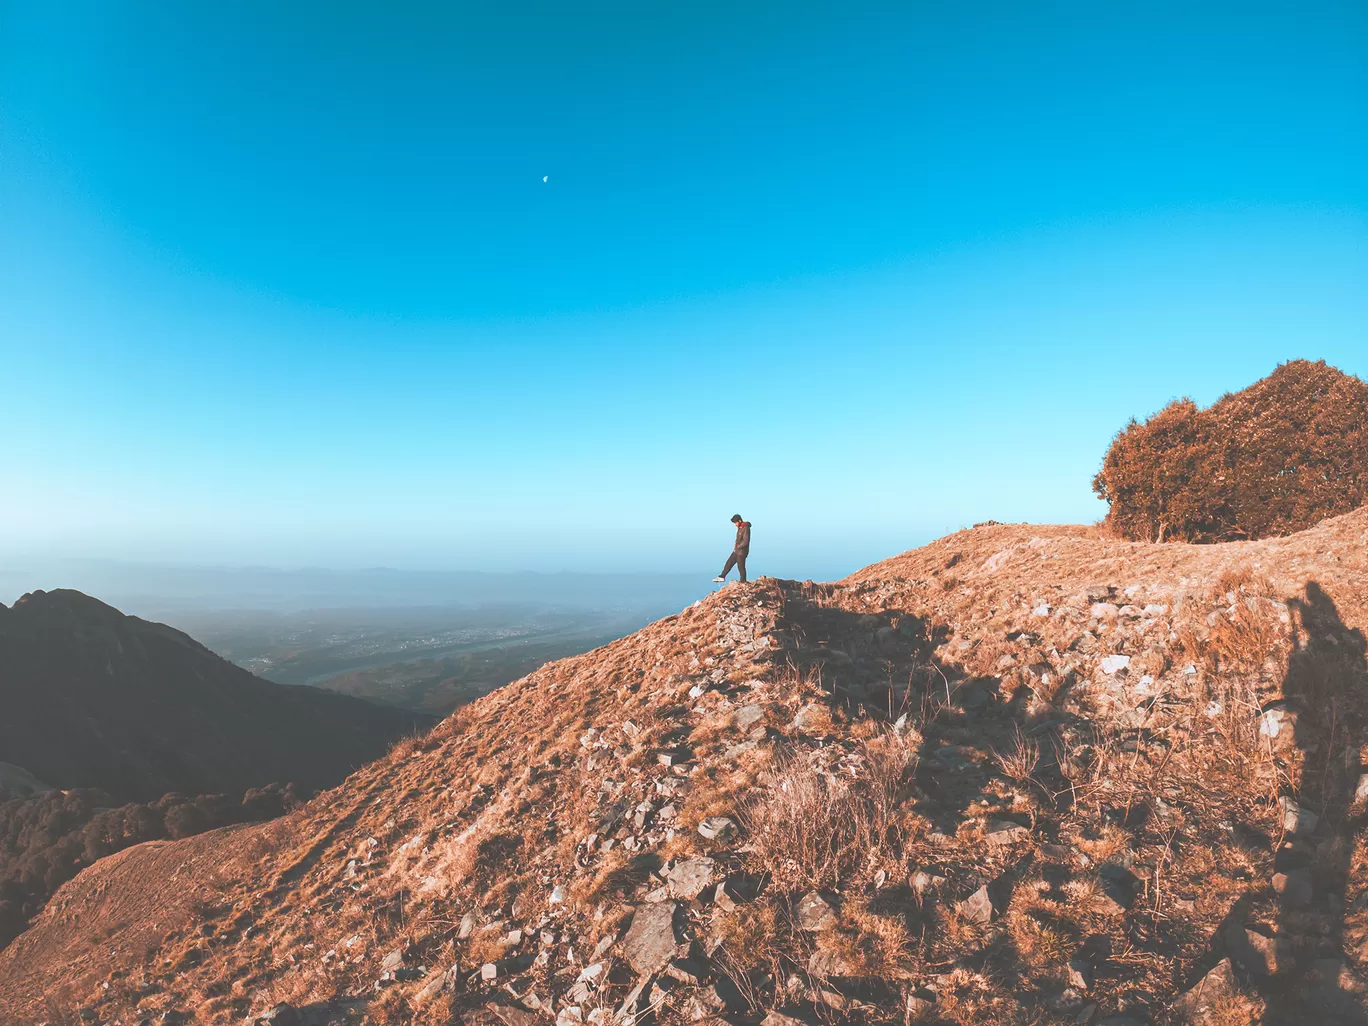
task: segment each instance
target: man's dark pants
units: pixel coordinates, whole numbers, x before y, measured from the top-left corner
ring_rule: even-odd
[[[725,577],[735,565],[739,572],[739,579],[742,583],[747,582],[745,561],[747,556],[745,552],[734,551],[727,560],[723,570],[719,576]]]

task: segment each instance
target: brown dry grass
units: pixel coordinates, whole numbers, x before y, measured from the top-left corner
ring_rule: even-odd
[[[902,855],[899,834],[903,811],[903,795],[917,758],[910,739],[886,732],[861,744],[862,772],[853,780],[838,779],[791,754],[780,758],[778,769],[741,812],[747,834],[750,860],[755,870],[768,874],[778,888],[786,891],[833,886],[854,872],[872,865],[900,866]]]

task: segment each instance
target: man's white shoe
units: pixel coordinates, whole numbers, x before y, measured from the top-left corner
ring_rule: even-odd
[[[720,576],[713,578],[713,583],[723,583],[726,579]]]

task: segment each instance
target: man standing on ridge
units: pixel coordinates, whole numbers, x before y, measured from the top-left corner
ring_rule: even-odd
[[[720,575],[714,578],[714,582],[724,582],[727,575],[734,565],[738,569],[740,582],[744,583],[747,579],[745,562],[749,552],[751,532],[751,523],[743,520],[740,514],[734,514],[730,521],[736,525],[737,532],[733,551],[727,560],[723,570]]]

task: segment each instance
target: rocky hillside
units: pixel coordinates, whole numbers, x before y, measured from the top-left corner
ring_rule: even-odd
[[[0,955],[0,1022],[604,1024],[618,1022],[1076,1024],[1363,1022],[1368,946],[1368,855],[1363,836],[1368,511],[1359,511],[1286,539],[1202,546],[1116,542],[1088,528],[996,526],[962,532],[829,585],[768,580],[733,586],[602,650],[552,664],[474,703],[283,819],[143,846],[101,860],[61,890],[35,925]]]
[[[152,801],[168,792],[241,794],[252,788],[291,781],[303,792],[333,785],[356,767],[382,754],[391,742],[430,720],[311,688],[279,686],[256,677],[217,656],[178,630],[129,616],[79,592],[60,590],[27,594],[9,609],[0,604],[0,759],[55,787],[98,787],[119,802]]]

